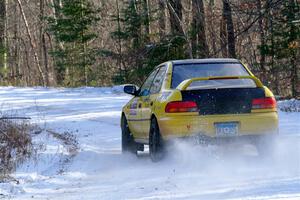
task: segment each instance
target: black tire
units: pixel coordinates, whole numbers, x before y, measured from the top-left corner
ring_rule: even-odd
[[[134,142],[134,138],[129,129],[129,128],[126,117],[123,115],[121,120],[122,138],[122,153],[128,153],[128,152],[133,154],[137,154],[137,145],[135,141]]]
[[[154,117],[151,121],[151,123],[149,135],[149,145],[150,157],[153,162],[157,162],[163,159],[165,155],[165,145],[160,133],[159,127],[157,122],[155,118]]]

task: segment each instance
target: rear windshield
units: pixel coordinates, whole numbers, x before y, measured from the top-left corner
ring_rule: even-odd
[[[194,63],[192,64],[182,64],[174,65],[172,79],[172,88],[176,88],[182,81],[193,78],[199,78],[217,76],[249,76],[249,74],[245,68],[239,63],[202,63],[196,64],[198,63]]]

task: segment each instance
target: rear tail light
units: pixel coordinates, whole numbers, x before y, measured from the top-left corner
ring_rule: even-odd
[[[263,98],[253,99],[252,102],[252,109],[272,109],[277,107],[277,105],[276,101],[274,97],[265,97],[267,98]]]
[[[197,112],[198,110],[198,108],[196,102],[192,101],[175,101],[177,102],[172,102],[168,103],[165,109],[165,112],[168,113],[172,113],[189,112]]]

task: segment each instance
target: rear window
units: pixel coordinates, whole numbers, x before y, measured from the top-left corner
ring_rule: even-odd
[[[176,88],[182,81],[193,78],[200,78],[218,76],[249,76],[249,74],[245,68],[239,63],[198,63],[200,64],[195,63],[193,64],[182,64],[174,65],[173,69],[172,82],[172,88]]]

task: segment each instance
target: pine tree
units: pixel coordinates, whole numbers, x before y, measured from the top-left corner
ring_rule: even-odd
[[[98,11],[89,0],[62,0],[62,5],[57,4],[53,5],[55,7],[56,15],[57,16],[48,18],[49,29],[53,34],[58,44],[55,50],[52,54],[55,60],[60,84],[64,84],[72,86],[85,85],[89,84],[88,74],[90,66],[93,64],[96,55],[94,50],[88,46],[88,42],[97,37],[96,33],[92,31],[92,26],[100,19],[96,16]]]
[[[117,53],[119,67],[119,72],[115,75],[114,80],[115,83],[119,84],[128,82],[134,79],[140,79],[132,77],[140,77],[139,75],[143,70],[143,62],[144,56],[143,51],[149,41],[149,32],[147,31],[150,23],[148,13],[146,14],[144,13],[146,9],[144,4],[148,1],[142,1],[130,0],[125,3],[124,9],[118,11],[117,15],[113,16],[113,20],[118,23],[117,28],[112,34],[112,38],[116,40],[119,46],[119,49],[124,49],[123,51],[121,50]],[[135,80],[137,83],[143,80]]]
[[[275,68],[285,68],[284,70],[289,72],[291,80],[292,92],[292,96],[296,97],[298,94],[297,88],[299,83],[299,59],[297,55],[299,55],[300,47],[299,43],[300,35],[300,24],[295,22],[300,21],[300,7],[299,3],[295,0],[284,0],[281,6],[281,8],[274,12],[271,20],[270,21],[270,31],[265,45],[260,46],[261,54],[270,57],[270,64],[275,71],[279,70]],[[289,63],[284,65],[280,63]],[[279,77],[275,77],[276,80]]]

